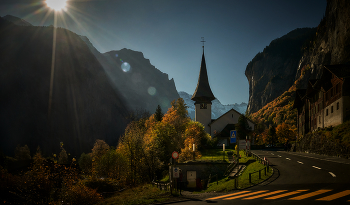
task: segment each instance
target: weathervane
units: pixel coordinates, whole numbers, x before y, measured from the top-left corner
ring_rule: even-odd
[[[202,41],[201,41],[203,44],[202,48],[203,47],[204,50],[204,43],[207,41],[204,41],[204,37],[201,37]]]

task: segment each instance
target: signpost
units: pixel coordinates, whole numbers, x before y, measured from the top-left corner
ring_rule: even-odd
[[[237,140],[236,139],[237,134],[236,130],[231,130],[230,133],[230,143],[236,143]]]

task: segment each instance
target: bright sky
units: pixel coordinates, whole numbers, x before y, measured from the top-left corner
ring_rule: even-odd
[[[326,0],[176,0],[68,0],[66,9],[59,12],[58,26],[66,28],[80,35],[87,36],[95,47],[102,53],[112,50],[118,50],[126,48],[142,52],[147,59],[159,70],[169,75],[169,79],[174,78],[177,90],[193,94],[198,80],[202,51],[201,37],[205,37],[205,54],[210,85],[215,96],[223,104],[228,104],[248,102],[249,92],[249,85],[244,73],[247,65],[257,53],[262,51],[273,40],[280,37],[297,28],[308,27],[316,27],[323,17],[326,7]],[[0,0],[0,17],[8,14],[22,18],[35,26],[43,25],[47,26],[53,24],[53,12],[49,10],[43,0]]]

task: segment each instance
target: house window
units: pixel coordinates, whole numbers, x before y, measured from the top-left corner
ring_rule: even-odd
[[[328,109],[326,109],[326,116],[328,116]]]
[[[337,102],[337,110],[339,110],[339,102]]]
[[[331,106],[331,113],[333,113],[333,106]]]

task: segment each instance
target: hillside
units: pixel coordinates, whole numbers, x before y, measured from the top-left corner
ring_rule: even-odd
[[[168,74],[162,72],[152,65],[149,59],[144,58],[143,53],[125,48],[117,51],[110,51],[102,54],[92,45],[88,38],[84,36],[80,36],[83,41],[87,44],[91,52],[92,52],[103,67],[113,86],[122,94],[131,110],[145,110],[154,113],[159,104],[164,112],[171,107],[170,102],[179,98],[173,78],[169,80]]]

